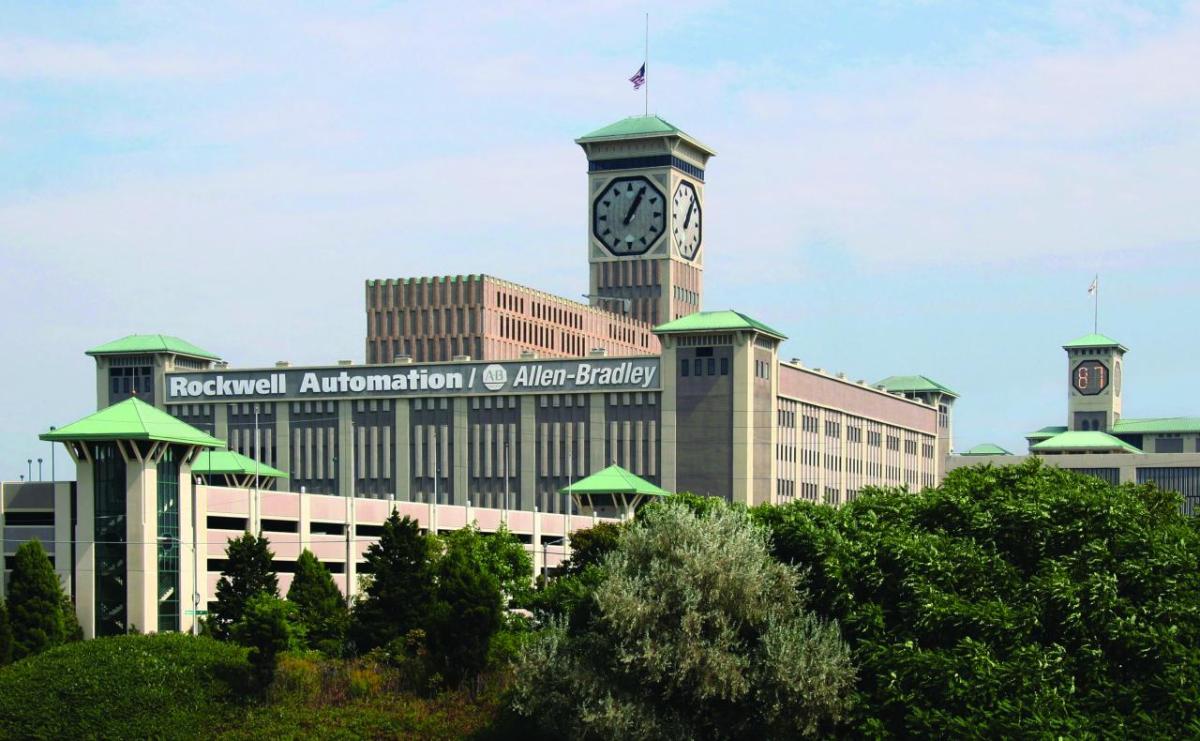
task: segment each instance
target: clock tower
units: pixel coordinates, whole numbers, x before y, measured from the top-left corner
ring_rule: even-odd
[[[1127,349],[1119,343],[1101,334],[1093,333],[1063,345],[1068,357],[1068,429],[1072,431],[1110,431],[1121,416],[1123,361]]]
[[[704,188],[706,163],[715,152],[656,115],[629,117],[577,139],[588,159],[588,220],[589,298],[592,304],[657,326],[701,310],[704,243]]]

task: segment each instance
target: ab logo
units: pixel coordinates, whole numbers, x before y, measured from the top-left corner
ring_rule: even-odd
[[[507,372],[503,366],[492,364],[485,367],[482,374],[482,382],[485,388],[490,391],[497,391],[504,387],[507,381]]]

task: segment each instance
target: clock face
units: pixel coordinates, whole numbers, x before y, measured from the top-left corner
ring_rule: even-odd
[[[1071,374],[1071,385],[1079,394],[1091,396],[1101,394],[1109,386],[1110,376],[1108,367],[1102,362],[1098,360],[1087,360],[1076,365]]]
[[[689,260],[694,259],[699,250],[702,238],[701,207],[698,194],[691,182],[681,181],[678,185],[672,200],[672,233],[676,248],[681,256]]]
[[[619,177],[609,182],[596,197],[593,204],[593,236],[602,243],[609,252],[616,256],[640,255],[649,251],[665,231],[666,225],[665,197],[646,177]]]

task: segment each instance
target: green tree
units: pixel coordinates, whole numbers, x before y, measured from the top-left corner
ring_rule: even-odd
[[[570,537],[571,555],[564,565],[567,574],[578,575],[591,566],[598,566],[609,553],[615,550],[625,524],[610,522],[599,522],[591,527],[573,532]]]
[[[333,580],[328,568],[306,548],[297,559],[295,575],[287,593],[287,600],[295,606],[295,620],[303,627],[310,646],[327,654],[336,656],[342,652],[349,621],[349,615],[345,599]]]
[[[495,533],[482,533],[476,526],[470,525],[441,537],[445,548],[459,550],[480,569],[496,578],[504,595],[506,605],[524,606],[528,601],[532,588],[532,559],[520,540],[503,525]]]
[[[40,541],[34,539],[21,545],[16,552],[8,589],[7,603],[13,636],[13,659],[19,659],[35,654],[63,643],[65,629],[62,608],[64,596],[59,579]]]
[[[452,686],[478,676],[486,666],[490,641],[502,624],[501,592],[499,582],[493,574],[480,566],[467,539],[454,540],[436,564],[436,589],[425,620],[429,654],[433,670]]]
[[[767,534],[752,524],[746,511],[717,505],[698,515],[683,503],[667,503],[643,510],[600,567],[604,576],[594,592],[595,618],[578,628],[558,620],[526,649],[515,673],[514,710],[535,720],[545,732],[560,738],[775,738],[813,736],[830,727],[845,712],[855,677],[848,650],[836,627],[805,609],[798,571],[771,558]]]
[[[64,642],[71,642],[82,641],[84,638],[81,624],[79,623],[75,604],[67,594],[63,594],[61,605],[64,624]]]
[[[273,682],[279,654],[302,646],[304,641],[302,628],[296,624],[295,605],[261,590],[247,600],[240,618],[231,628],[231,636],[238,643],[250,649],[248,657],[251,665],[253,682],[257,690],[265,693]]]
[[[13,637],[10,623],[7,608],[4,602],[0,599],[0,666],[6,665],[12,661],[13,647]]]
[[[1200,728],[1200,541],[1193,523],[1179,513],[1178,497],[1147,486],[1112,486],[1100,480],[1034,462],[1018,466],[965,468],[951,472],[940,487],[916,494],[893,491],[869,492],[838,510],[804,503],[756,509],[754,516],[771,529],[778,558],[809,566],[812,601],[818,612],[841,623],[860,670],[850,735],[913,737],[1195,737]]]
[[[278,598],[278,583],[268,539],[247,532],[238,538],[230,538],[226,550],[226,566],[217,584],[215,606],[211,613],[208,625],[214,638],[228,640],[233,625],[240,620],[250,598],[260,593]]]
[[[434,555],[431,539],[420,533],[418,522],[406,516],[401,518],[395,510],[384,523],[381,537],[366,550],[365,559],[370,578],[364,581],[363,595],[355,605],[352,613],[351,634],[359,651],[386,645],[398,638],[404,637],[410,630],[421,627],[433,592],[432,567]]]

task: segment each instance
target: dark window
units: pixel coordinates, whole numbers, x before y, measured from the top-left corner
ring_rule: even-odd
[[[268,519],[264,519],[261,523],[261,527],[263,531],[279,532],[286,533],[299,533],[299,523],[295,521]]]
[[[693,371],[695,376],[702,376],[702,360],[698,358],[693,361],[694,363]]]
[[[208,529],[212,529],[242,531],[246,531],[246,518],[215,516],[209,515],[207,519],[207,525]]]
[[[1179,437],[1157,437],[1155,443],[1155,451],[1159,453],[1183,453],[1183,440]]]
[[[54,512],[38,512],[16,511],[9,511],[4,514],[4,525],[9,526],[54,526]]]
[[[690,365],[687,359],[682,359],[680,365],[680,374],[683,378],[689,376],[689,369]]]
[[[724,376],[729,374],[729,359],[723,356],[720,360],[720,374]],[[1200,441],[1198,441],[1198,446],[1200,446]]]
[[[382,525],[371,525],[355,524],[355,532],[357,536],[368,537],[381,537],[384,529]]]
[[[310,522],[310,534],[341,535],[345,534],[345,526],[341,523],[315,522]]]
[[[716,375],[716,366],[715,359],[711,357],[707,359],[707,372],[709,376]]]

